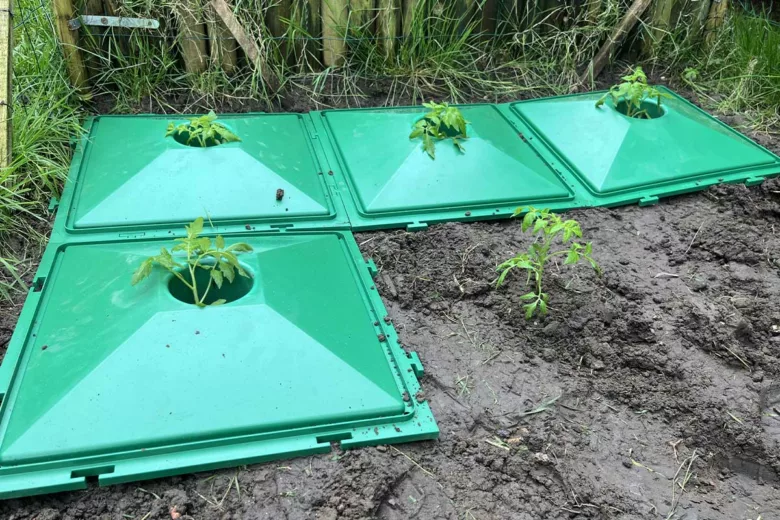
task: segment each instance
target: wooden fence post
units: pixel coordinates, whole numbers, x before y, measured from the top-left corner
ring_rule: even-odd
[[[488,39],[493,36],[497,28],[498,6],[498,2],[501,0],[484,0],[484,1],[481,7],[481,24],[480,29],[484,36],[484,37]]]
[[[202,20],[202,9],[199,0],[183,0],[180,5],[176,10],[179,23],[179,29],[180,45],[185,68],[188,73],[200,73],[205,71],[207,63],[206,56],[206,27]]]
[[[351,0],[350,5],[350,26],[364,27],[368,25],[372,25],[376,17],[375,3],[374,0]],[[371,26],[366,28],[370,30]]]
[[[708,46],[712,46],[715,42],[718,30],[722,25],[725,19],[728,9],[728,0],[712,0],[712,2],[705,26],[705,39]]]
[[[653,53],[656,47],[666,35],[671,27],[671,17],[675,1],[673,0],[654,0],[649,30],[645,35],[644,48],[644,52],[649,55]]]
[[[71,30],[68,22],[75,17],[74,7],[71,0],[54,0],[53,5],[56,31],[61,45],[70,83],[82,97],[91,97],[88,87],[88,75],[78,43],[77,32]]]
[[[12,90],[11,86],[12,70],[13,28],[11,6],[11,0],[0,0],[0,167],[4,168],[10,165],[12,157],[12,115],[11,102]]]
[[[347,24],[348,14],[348,0],[322,0],[321,10],[322,16],[323,52],[323,59],[325,67],[336,66],[341,66],[344,61],[346,47],[343,32]]]
[[[387,57],[392,56],[395,51],[398,34],[398,27],[400,7],[397,0],[378,0],[377,9],[378,7],[378,28],[377,33],[383,48]]]
[[[274,0],[271,6],[267,9],[265,18],[267,27],[272,37],[276,38],[280,38],[285,35],[287,28],[282,19],[291,19],[291,4],[290,0]],[[286,41],[280,41],[278,46],[283,57],[288,57],[289,50]]]
[[[207,20],[207,32],[209,40],[210,58],[213,64],[221,66],[222,70],[228,74],[233,73],[237,66],[237,54],[238,44],[230,31],[222,19],[218,17],[212,5],[208,4],[204,9]]]
[[[402,0],[402,7],[403,11],[402,15],[403,21],[403,34],[405,37],[409,37],[411,33],[414,17],[417,13],[418,7],[420,0]]]

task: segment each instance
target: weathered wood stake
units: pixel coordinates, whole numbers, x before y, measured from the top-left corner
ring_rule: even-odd
[[[346,47],[344,37],[344,31],[347,24],[348,14],[348,0],[322,0],[321,10],[322,16],[323,52],[324,65],[327,67],[334,66],[341,66],[344,61]]]
[[[69,79],[72,85],[81,96],[87,98],[91,97],[88,85],[88,74],[86,69],[81,51],[78,44],[77,32],[70,29],[68,22],[76,17],[73,4],[71,0],[53,0],[53,7],[56,31],[61,45]]]
[[[13,29],[11,5],[11,0],[0,0],[0,168],[4,168],[10,165],[12,157],[12,113],[11,108],[12,98],[12,69]]]

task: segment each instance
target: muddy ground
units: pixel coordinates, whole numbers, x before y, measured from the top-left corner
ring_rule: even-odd
[[[495,265],[530,244],[516,221],[443,225],[412,234],[401,231],[362,233],[356,236],[366,257],[373,258],[380,270],[377,285],[405,347],[418,352],[427,370],[422,384],[442,431],[438,441],[368,448],[227,470],[84,491],[0,502],[1,519],[337,519],[591,519],[772,520],[780,517],[780,179],[758,187],[726,186],[663,201],[654,207],[580,210],[568,215],[579,220],[605,273],[599,278],[590,268],[557,266],[549,271],[550,316],[528,322],[522,316],[519,299],[525,279],[518,275],[495,291]],[[0,347],[3,351],[20,307],[4,305],[0,313]],[[780,143],[764,133],[750,135],[778,153]]]

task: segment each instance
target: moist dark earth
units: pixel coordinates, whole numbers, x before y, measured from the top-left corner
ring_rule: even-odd
[[[578,210],[566,215],[579,221],[604,272],[600,278],[589,267],[556,265],[548,270],[546,282],[551,298],[549,316],[525,321],[520,305],[526,278],[518,273],[497,291],[495,265],[530,245],[517,221],[439,224],[422,232],[388,231],[356,234],[362,252],[380,267],[376,283],[405,348],[418,352],[427,372],[421,381],[442,432],[438,440],[367,448],[225,470],[68,493],[0,502],[2,519],[364,519],[586,519],[771,520],[780,516],[780,180],[771,180],[758,187],[724,186],[661,201],[657,206]],[[0,311],[0,347],[4,350],[22,302]],[[778,153],[780,144],[768,134],[752,133],[751,137]]]

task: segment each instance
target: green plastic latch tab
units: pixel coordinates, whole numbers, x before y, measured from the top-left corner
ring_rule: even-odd
[[[408,357],[412,369],[416,377],[419,379],[424,375],[424,369],[420,359],[416,352],[407,352],[407,359]]]
[[[370,274],[372,278],[376,277],[378,273],[378,269],[373,259],[368,259],[366,262],[367,267]]]
[[[659,200],[657,196],[646,196],[639,200],[639,206],[649,206],[657,204]]]
[[[428,227],[428,223],[415,222],[413,223],[408,224],[406,228],[408,232],[412,232],[423,231],[427,229]]]

